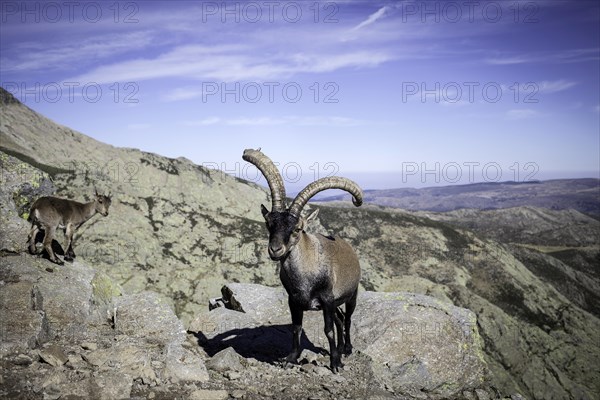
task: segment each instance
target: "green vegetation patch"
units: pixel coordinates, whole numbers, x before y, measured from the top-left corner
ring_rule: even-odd
[[[109,276],[102,272],[97,272],[91,282],[92,286],[93,300],[96,304],[109,304],[114,297],[122,296],[122,291],[119,285],[113,282]]]

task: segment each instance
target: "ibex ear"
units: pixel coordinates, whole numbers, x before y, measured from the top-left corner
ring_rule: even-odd
[[[98,192],[96,187],[94,185],[95,196],[99,196]]]
[[[269,212],[267,208],[263,205],[261,203],[261,212],[264,218],[265,217],[266,219],[266,216]]]
[[[311,213],[306,219],[307,223],[315,219],[316,219],[317,216],[319,212],[319,209],[317,209]]]

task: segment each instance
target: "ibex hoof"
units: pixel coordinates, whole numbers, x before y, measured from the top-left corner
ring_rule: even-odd
[[[73,262],[73,258],[67,255],[64,258],[65,261],[69,262]]]
[[[346,356],[352,355],[353,349],[352,345],[345,345],[343,353]]]
[[[296,365],[298,364],[297,360],[297,356],[291,354],[286,357],[281,358],[279,361],[280,361],[283,368],[285,369],[290,368],[294,365]]]
[[[333,358],[332,358],[330,366],[331,371],[335,374],[339,372],[344,366],[344,365],[339,357],[335,357]]]

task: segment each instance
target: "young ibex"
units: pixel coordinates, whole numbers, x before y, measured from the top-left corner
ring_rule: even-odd
[[[96,189],[94,200],[88,203],[82,203],[70,200],[47,196],[37,199],[32,206],[30,212],[28,219],[32,224],[28,240],[29,252],[34,255],[36,252],[35,242],[37,234],[40,229],[44,230],[43,248],[47,251],[50,260],[56,264],[63,265],[62,261],[56,257],[52,248],[52,241],[55,236],[56,229],[60,228],[64,229],[66,240],[66,251],[64,257],[65,261],[72,261],[76,256],[73,250],[73,234],[79,227],[97,213],[107,216],[111,200],[110,194],[106,196],[98,194]]]
[[[321,178],[305,187],[296,197],[288,209],[285,204],[286,196],[282,178],[272,161],[259,150],[247,149],[243,155],[243,159],[255,165],[265,177],[269,185],[272,199],[272,208],[270,212],[261,204],[261,209],[269,234],[268,252],[271,259],[280,261],[280,279],[287,292],[293,327],[292,351],[283,361],[286,366],[291,363],[296,363],[300,353],[300,342],[302,331],[303,311],[323,309],[324,321],[324,331],[330,345],[330,365],[332,372],[336,373],[342,367],[341,354],[349,355],[352,351],[350,335],[351,317],[355,308],[361,272],[358,258],[350,245],[339,238],[311,234],[306,232],[307,223],[316,217],[318,209],[305,219],[301,215],[302,209],[310,199],[319,192],[328,189],[341,189],[353,194],[353,204],[358,207],[362,204],[362,191],[357,184],[346,178],[334,177]],[[334,335],[334,322],[337,330],[337,348]],[[345,303],[345,314],[338,307]]]

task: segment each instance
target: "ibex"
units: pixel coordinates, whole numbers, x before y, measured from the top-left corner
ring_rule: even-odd
[[[43,248],[47,251],[50,260],[56,264],[63,265],[62,261],[56,257],[52,248],[52,241],[55,236],[56,229],[60,228],[64,229],[66,241],[66,251],[64,257],[65,261],[72,261],[76,256],[73,250],[73,234],[79,227],[97,213],[107,216],[109,207],[111,204],[111,199],[110,195],[100,195],[95,189],[95,196],[94,200],[88,203],[82,203],[71,200],[48,196],[37,199],[32,206],[30,212],[28,219],[32,225],[28,240],[29,252],[36,255],[36,249],[35,242],[37,234],[40,229],[44,230]]]
[[[352,351],[350,335],[351,318],[356,306],[357,294],[361,273],[358,258],[350,245],[340,238],[320,235],[314,235],[306,232],[307,223],[317,217],[318,209],[305,219],[301,215],[304,205],[317,193],[327,189],[341,189],[353,194],[353,204],[358,207],[362,204],[362,192],[359,186],[349,179],[337,177],[322,178],[310,184],[298,193],[288,209],[285,204],[286,198],[283,180],[272,161],[259,150],[247,149],[243,155],[243,159],[255,165],[266,178],[271,192],[272,206],[270,211],[262,204],[261,209],[269,234],[268,252],[272,260],[280,261],[280,279],[288,294],[288,301],[293,327],[292,352],[282,360],[285,366],[297,362],[300,352],[300,343],[302,331],[303,312],[310,310],[323,310],[324,322],[324,331],[330,345],[330,367],[334,374],[343,366],[340,354],[349,355]],[[337,348],[334,335],[334,322],[337,330]],[[345,313],[338,308],[345,303]]]

